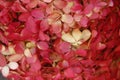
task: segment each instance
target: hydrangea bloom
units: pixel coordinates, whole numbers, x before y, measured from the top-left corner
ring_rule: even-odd
[[[3,76],[8,79],[19,80],[119,80],[120,78],[120,21],[120,0],[0,0],[0,70]]]

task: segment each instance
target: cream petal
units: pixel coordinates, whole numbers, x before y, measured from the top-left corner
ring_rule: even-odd
[[[76,42],[72,35],[70,33],[66,33],[62,35],[62,39],[67,42],[73,43]]]
[[[22,59],[24,55],[22,54],[13,54],[15,55],[10,55],[12,56],[8,57],[8,61],[12,61],[16,62]]]
[[[74,29],[72,32],[72,36],[74,37],[76,41],[79,41],[81,39],[82,35],[81,31],[78,29]]]
[[[82,41],[84,42],[88,40],[91,36],[91,32],[87,29],[86,29],[82,31]]]
[[[32,57],[32,55],[29,49],[27,49],[29,48],[25,49],[24,54],[26,57]]]

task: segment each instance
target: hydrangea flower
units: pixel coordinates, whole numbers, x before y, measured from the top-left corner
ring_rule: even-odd
[[[4,77],[8,79],[19,80],[119,80],[120,78],[120,21],[120,0],[0,0],[0,71]]]

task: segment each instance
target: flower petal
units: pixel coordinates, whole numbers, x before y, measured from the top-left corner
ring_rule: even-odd
[[[62,35],[62,39],[67,42],[74,43],[76,42],[72,35],[69,33],[65,33]]]
[[[2,69],[2,71],[1,71],[3,76],[6,77],[9,75],[9,67],[8,66],[4,66]]]
[[[81,39],[83,42],[88,40],[91,36],[91,32],[87,29],[86,29],[82,31],[82,39]]]
[[[23,54],[16,54],[12,55],[8,57],[8,61],[16,62],[22,59],[23,58]]]
[[[7,63],[5,56],[3,56],[0,52],[0,67],[2,67],[6,65]]]
[[[49,47],[47,43],[48,42],[41,42],[43,41],[37,43],[37,47],[42,50],[47,50]]]
[[[74,40],[79,41],[81,39],[82,35],[81,31],[78,29],[73,29],[72,34],[72,36],[76,39]]]
[[[19,65],[18,64],[17,62],[10,62],[8,65],[10,69],[15,70],[17,69]]]
[[[73,17],[71,15],[67,14],[63,14],[61,20],[64,22],[69,24],[73,22]]]

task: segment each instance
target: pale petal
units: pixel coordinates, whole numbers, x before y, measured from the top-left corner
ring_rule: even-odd
[[[8,66],[4,66],[1,71],[3,76],[6,77],[9,75],[9,67]]]
[[[14,54],[15,55],[11,55],[9,58],[8,56],[8,61],[16,62],[22,59],[24,55],[22,54]]]
[[[44,2],[49,3],[53,0],[43,0]]]
[[[76,42],[75,40],[70,33],[66,33],[62,35],[62,39],[67,42],[73,43]]]
[[[25,49],[24,54],[26,57],[32,57],[32,55],[29,49],[27,49],[29,48]]]
[[[88,40],[90,38],[91,34],[91,32],[87,29],[86,29],[82,31],[82,40],[83,42]]]
[[[4,45],[0,45],[0,52],[6,51],[4,50],[6,49]]]
[[[15,70],[17,69],[19,65],[18,64],[17,62],[10,62],[8,65],[10,69]]]
[[[68,23],[68,24],[73,22],[73,17],[71,15],[65,14],[63,15],[62,16],[61,20],[66,23]]]
[[[73,29],[72,34],[72,36],[76,39],[74,40],[79,41],[81,39],[82,35],[81,31],[78,29]]]
[[[0,52],[4,55],[12,55],[14,53],[11,53],[7,50]]]

